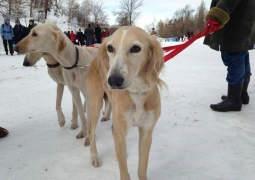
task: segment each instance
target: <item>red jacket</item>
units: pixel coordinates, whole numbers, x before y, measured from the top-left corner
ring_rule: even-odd
[[[76,36],[72,31],[70,34],[70,40],[73,42],[75,42],[76,38]]]

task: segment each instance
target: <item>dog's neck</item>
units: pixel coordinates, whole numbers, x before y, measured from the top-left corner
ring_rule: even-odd
[[[143,94],[147,93],[150,89],[148,84],[146,84],[145,80],[139,76],[137,76],[137,78],[136,76],[132,82],[131,86],[127,89],[130,93],[139,94]]]
[[[63,51],[59,53],[55,53],[54,56],[63,67],[70,67],[74,65],[76,61],[76,48],[71,41],[67,39],[66,42],[67,42],[67,46],[63,49]]]
[[[44,52],[43,57],[47,64],[55,64],[59,62],[49,53],[45,53]]]

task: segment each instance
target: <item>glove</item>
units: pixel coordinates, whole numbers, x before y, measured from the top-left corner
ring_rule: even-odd
[[[221,28],[219,23],[214,20],[209,18],[208,20],[207,18],[206,24],[206,28],[209,29],[209,32],[212,33],[220,29]]]
[[[2,39],[4,39],[4,36],[2,36]]]

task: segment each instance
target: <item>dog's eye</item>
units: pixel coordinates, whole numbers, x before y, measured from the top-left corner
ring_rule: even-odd
[[[114,52],[114,47],[113,49],[112,45],[108,45],[107,48],[108,52],[112,52],[110,53]]]
[[[33,37],[37,36],[37,34],[38,33],[34,32],[32,34]]]
[[[130,49],[131,54],[132,53],[137,53],[141,51],[141,48],[139,46],[135,45]]]

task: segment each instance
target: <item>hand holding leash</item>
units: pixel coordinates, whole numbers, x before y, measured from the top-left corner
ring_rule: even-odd
[[[214,20],[209,18],[206,22],[206,27],[210,33],[210,34],[220,29],[220,24]]]

